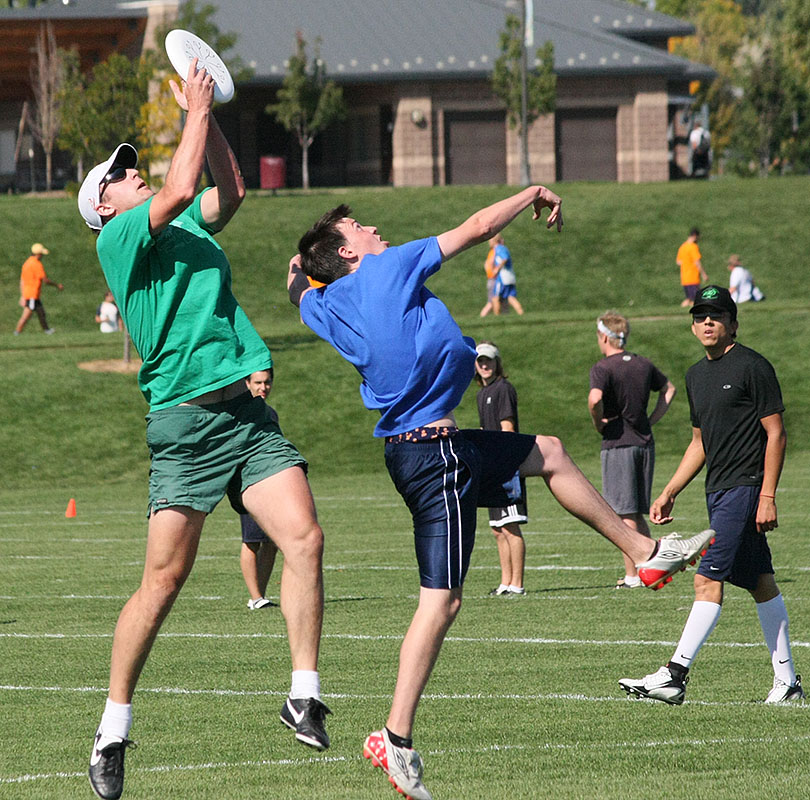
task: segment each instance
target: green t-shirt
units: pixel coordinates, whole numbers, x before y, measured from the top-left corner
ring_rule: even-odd
[[[97,240],[97,250],[103,272],[143,363],[138,376],[139,385],[152,411],[178,404],[272,366],[270,352],[232,294],[230,265],[225,254],[213,238],[213,229],[203,220],[200,204],[202,193],[155,238],[149,232],[149,211],[152,199],[117,216],[104,226]]]

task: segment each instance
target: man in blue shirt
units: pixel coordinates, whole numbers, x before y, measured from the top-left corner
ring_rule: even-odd
[[[363,379],[360,391],[366,407],[381,412],[374,436],[386,438],[385,457],[389,473],[412,514],[420,579],[419,604],[401,648],[398,678],[386,727],[367,737],[363,754],[386,772],[396,787],[414,800],[432,800],[422,781],[422,761],[411,740],[415,712],[445,637],[460,608],[463,584],[474,541],[477,507],[502,506],[515,501],[504,488],[519,468],[522,476],[542,476],[558,501],[570,512],[601,533],[635,561],[646,584],[656,589],[705,549],[711,531],[688,540],[668,539],[664,547],[630,529],[619,519],[566,453],[558,438],[497,431],[458,430],[453,413],[474,374],[475,343],[463,335],[444,304],[423,284],[450,258],[498,233],[523,211],[532,206],[535,220],[548,207],[547,227],[562,228],[561,199],[543,186],[533,186],[473,214],[461,225],[440,235],[391,248],[373,226],[362,226],[344,205],[325,214],[299,241],[299,253],[291,260],[288,281],[291,301],[300,307],[302,320],[358,369]],[[327,285],[312,289],[308,277]]]

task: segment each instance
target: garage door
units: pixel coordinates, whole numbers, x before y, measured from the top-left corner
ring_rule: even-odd
[[[503,112],[445,112],[445,178],[447,184],[506,184],[506,133],[505,116]]]
[[[599,181],[617,181],[616,124],[616,108],[594,110],[556,111],[557,140],[557,180],[564,181],[584,180]]]

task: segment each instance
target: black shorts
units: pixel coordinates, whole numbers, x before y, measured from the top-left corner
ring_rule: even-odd
[[[387,441],[385,449],[386,464],[393,481],[412,514],[421,587],[447,589],[461,587],[466,575],[474,542],[478,507],[508,506],[517,500],[512,489],[514,475],[535,445],[535,437],[507,432],[474,430],[454,431],[433,440]]]
[[[31,299],[25,299],[25,307],[34,312],[37,308],[43,307],[40,299],[29,298]]]
[[[242,543],[262,543],[270,540],[264,532],[255,520],[248,514],[239,514],[240,518],[242,537]]]
[[[756,531],[756,517],[760,490],[760,486],[740,486],[707,494],[707,503],[711,528],[716,532],[715,540],[701,560],[697,570],[698,574],[717,581],[727,581],[737,586],[751,591],[755,589],[762,574],[774,574],[771,555],[765,534]]]

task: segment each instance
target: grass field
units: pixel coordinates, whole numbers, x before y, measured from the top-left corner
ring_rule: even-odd
[[[277,719],[289,681],[289,657],[280,610],[249,612],[238,564],[239,520],[222,504],[206,524],[197,564],[154,649],[136,693],[133,737],[141,746],[128,754],[125,797],[358,800],[397,796],[361,755],[363,737],[383,723],[391,699],[398,648],[418,595],[409,516],[383,470],[380,445],[369,435],[375,419],[359,405],[357,374],[300,325],[282,290],[287,259],[300,233],[321,211],[345,199],[340,193],[251,197],[221,239],[234,267],[234,290],[273,351],[278,379],[271,398],[287,433],[310,460],[312,485],[326,537],[326,607],[321,670],[333,747],[322,755],[301,747]],[[499,576],[495,546],[482,514],[461,616],[450,634],[417,717],[416,742],[426,761],[426,783],[438,800],[485,798],[666,798],[730,800],[755,793],[765,799],[805,799],[810,781],[810,706],[773,708],[762,705],[772,674],[753,605],[745,592],[729,587],[721,621],[694,668],[684,707],[625,700],[616,679],[649,673],[669,657],[692,600],[689,574],[659,592],[617,592],[611,588],[622,569],[618,552],[561,510],[539,482],[530,483],[526,598],[488,598]],[[145,406],[132,376],[85,372],[77,363],[120,357],[121,337],[99,335],[91,317],[104,289],[88,232],[83,230],[73,200],[0,198],[7,229],[5,266],[0,272],[0,564],[0,798],[90,798],[85,773],[91,738],[105,699],[112,629],[119,610],[139,582],[144,551],[147,456],[143,439]],[[596,314],[613,305],[635,320],[629,347],[651,357],[680,387],[673,408],[657,428],[656,490],[668,479],[690,435],[682,373],[700,354],[681,310],[673,253],[693,223],[705,230],[701,246],[711,279],[726,283],[726,255],[741,252],[769,297],[765,303],[741,309],[741,339],[767,355],[778,370],[788,410],[789,455],[779,494],[780,528],[770,536],[778,579],[790,611],[796,666],[810,674],[810,512],[802,501],[810,478],[810,384],[806,376],[808,264],[807,179],[643,186],[561,186],[567,209],[567,228],[559,238],[520,218],[508,232],[526,316],[478,320],[484,285],[481,249],[461,256],[431,281],[469,335],[498,341],[519,394],[522,429],[558,433],[589,476],[598,483],[598,438],[590,427],[585,404],[588,368],[598,356],[593,327]],[[375,222],[393,242],[450,228],[472,210],[506,194],[503,186],[465,189],[345,192],[361,220]],[[46,288],[45,303],[57,335],[42,337],[31,322],[23,336],[12,338],[19,267],[33,240],[51,248],[47,271],[68,286],[62,295]],[[698,481],[678,500],[676,530],[690,532],[706,526],[701,486]],[[458,412],[462,425],[477,425],[472,389]],[[63,517],[70,497],[77,500],[78,517]],[[278,566],[269,593],[278,596]]]

